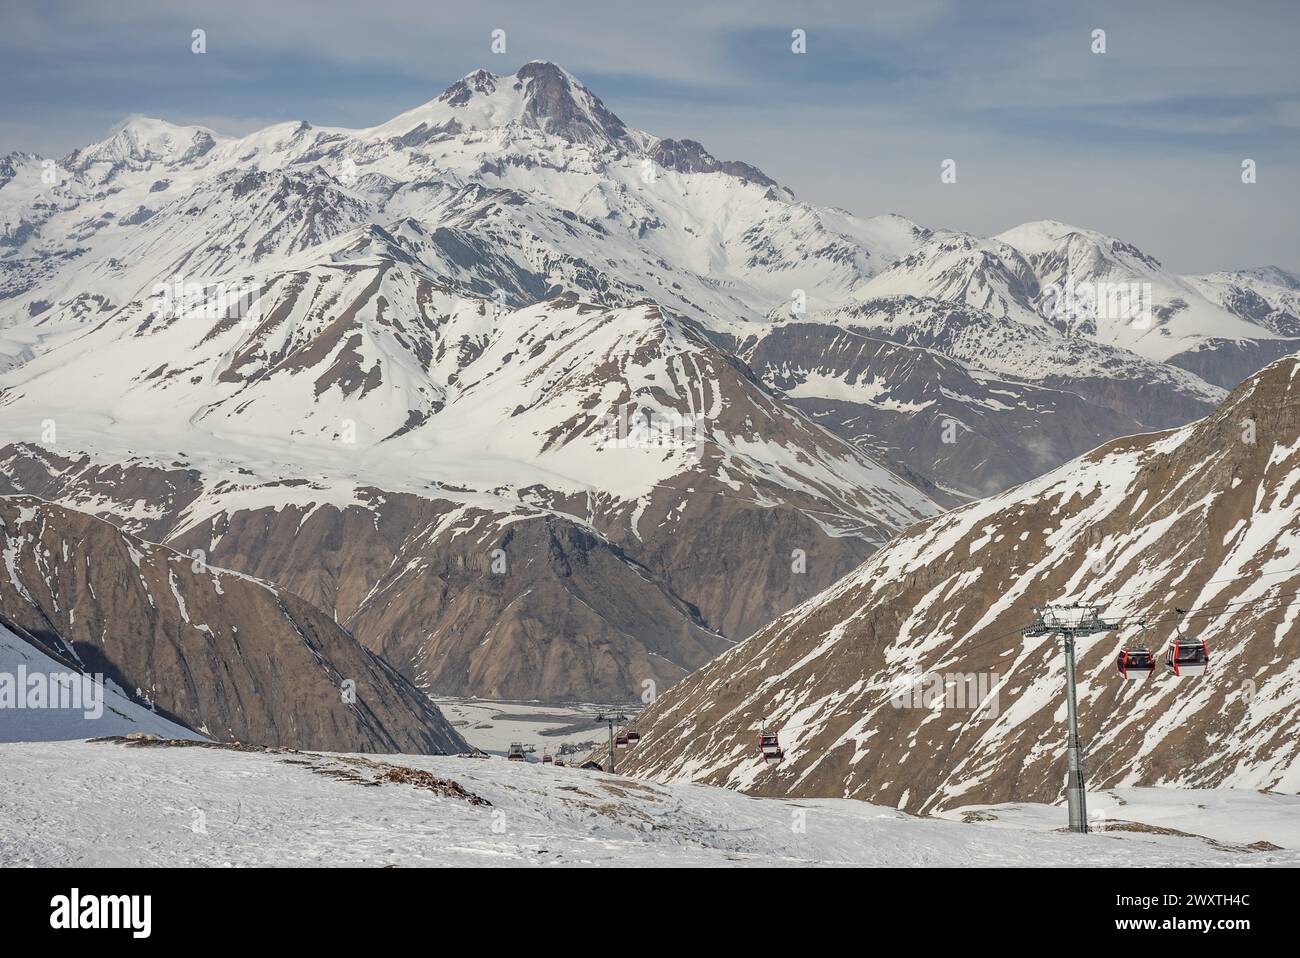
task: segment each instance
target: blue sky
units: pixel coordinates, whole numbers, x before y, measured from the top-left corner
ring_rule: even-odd
[[[1300,233],[1295,224],[1300,185],[1300,69],[1296,69],[1300,5],[1286,2],[958,2],[954,0],[807,3],[544,0],[440,3],[435,0],[267,0],[96,2],[0,0],[0,154],[19,149],[56,156],[101,137],[126,115],[139,113],[238,134],[291,118],[325,125],[368,126],[423,102],[475,67],[509,74],[529,59],[550,59],[573,71],[626,122],[661,135],[697,138],[717,155],[753,163],[806,199],[863,213],[898,212],[922,223],[991,234],[1028,219],[1053,218],[1096,228],[1135,242],[1176,270],[1197,271],[1273,263],[1300,272]],[[956,185],[940,184],[939,164],[951,156],[959,165]],[[1240,183],[1241,160],[1258,162],[1258,183]],[[790,53],[790,31],[806,30],[808,53]],[[191,53],[191,30],[207,32],[207,54]],[[1107,53],[1091,53],[1091,32],[1105,29]],[[506,54],[491,52],[490,33],[506,30]]]

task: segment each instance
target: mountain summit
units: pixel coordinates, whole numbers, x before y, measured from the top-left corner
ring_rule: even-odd
[[[647,137],[633,132],[572,74],[551,62],[533,61],[522,66],[514,75],[500,76],[479,68],[453,84],[434,100],[401,115],[373,130],[376,134],[396,136],[406,142],[432,131],[448,132],[497,130],[511,125],[600,150],[638,151],[646,146]]]

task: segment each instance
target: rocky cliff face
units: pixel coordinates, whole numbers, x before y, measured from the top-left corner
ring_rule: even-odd
[[[1113,441],[1037,480],[916,526],[821,596],[804,604],[671,690],[640,718],[641,745],[621,760],[623,770],[657,779],[704,781],[771,795],[847,796],[919,810],[1013,800],[1056,801],[1062,797],[1064,740],[1063,662],[1059,639],[1023,637],[1037,603],[1101,602],[1120,630],[1083,642],[1079,659],[1080,719],[1090,786],[1160,784],[1300,789],[1296,639],[1300,632],[1300,498],[1300,361],[1290,358],[1250,378],[1209,418],[1181,429]],[[1129,641],[1143,641],[1161,653],[1175,633],[1176,626],[1211,650],[1205,676],[1176,678],[1165,667],[1141,682],[1124,682],[1115,666],[1116,651]],[[787,760],[769,767],[758,758],[757,735],[764,728],[778,731]]]
[[[165,716],[215,740],[332,750],[445,753],[465,750],[465,743],[424,695],[320,611],[293,594],[239,574],[197,563],[192,558],[124,533],[105,521],[30,497],[2,497],[0,503],[0,613],[11,630],[84,671],[100,673]]]
[[[272,509],[215,516],[175,539],[177,547],[211,548],[218,560],[286,584],[339,617],[359,638],[428,692],[518,699],[635,701],[647,680],[664,689],[733,643],[707,627],[698,610],[673,592],[649,570],[590,529],[557,516],[524,513],[510,518],[450,503],[376,494],[368,506]]]
[[[221,495],[206,492],[199,477],[182,468],[98,466],[87,459],[65,459],[28,446],[1,450],[0,493],[24,492],[97,511],[112,522],[218,566],[272,581],[324,610],[423,689],[436,693],[561,700],[639,701],[647,679],[663,690],[735,642],[729,635],[746,634],[856,567],[871,549],[857,537],[831,537],[809,517],[707,493],[702,481],[695,494],[660,489],[642,514],[645,541],[624,531],[621,543],[557,512],[520,508],[512,514],[447,500],[363,489],[346,505],[312,499],[308,488],[301,503],[255,508],[226,508]],[[251,488],[229,494],[278,497],[284,490]],[[616,515],[599,517],[598,525],[624,530]],[[143,498],[154,506],[142,513],[133,506]]]

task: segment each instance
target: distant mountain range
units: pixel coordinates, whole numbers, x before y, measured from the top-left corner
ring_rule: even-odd
[[[531,62],[510,77],[475,71],[426,104],[367,130],[285,123],[239,138],[141,117],[59,161],[11,153],[0,169],[0,494],[38,496],[298,594],[425,690],[496,697],[636,701],[649,681],[663,689],[840,578],[909,526],[976,497],[999,493],[1117,436],[1182,425],[1210,413],[1238,381],[1300,346],[1300,279],[1273,268],[1183,278],[1123,241],[1056,222],[1030,223],[989,239],[806,204],[750,163],[717,159],[696,141],[665,139],[628,127],[574,77],[553,63]]]

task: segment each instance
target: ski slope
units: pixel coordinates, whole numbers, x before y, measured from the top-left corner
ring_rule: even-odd
[[[250,752],[198,747],[130,747],[110,742],[0,744],[0,866],[596,866],[853,865],[886,866],[1300,866],[1300,798],[1241,791],[1122,790],[1110,831],[1080,836],[1051,830],[1065,813],[1042,806],[1013,806],[1006,816],[974,823],[918,817],[852,800],[756,799],[731,790],[695,785],[664,786],[575,769],[471,759]],[[372,783],[394,766],[425,770],[459,784],[468,794],[438,794],[405,782]],[[1120,817],[1136,822],[1168,820],[1172,800],[1181,834],[1119,829]],[[1240,825],[1231,842],[1197,836],[1223,831],[1231,821]],[[1266,841],[1280,848],[1248,849],[1247,844]]]

